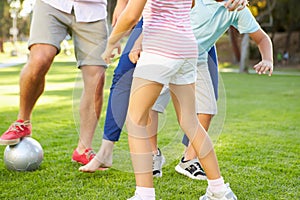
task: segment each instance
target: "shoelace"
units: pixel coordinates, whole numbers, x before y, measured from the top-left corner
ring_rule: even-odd
[[[95,155],[94,151],[91,149],[90,149],[86,152],[85,153],[85,154],[88,160],[89,160],[92,155]]]
[[[203,170],[199,162],[196,162],[192,164],[195,165],[196,165],[196,167],[202,170]]]
[[[15,122],[12,124],[12,128],[11,129],[15,131],[21,131],[19,130],[23,131],[25,126],[29,126],[30,125],[30,121],[28,119],[27,121],[21,122]]]

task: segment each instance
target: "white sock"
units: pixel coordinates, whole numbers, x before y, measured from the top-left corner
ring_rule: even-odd
[[[213,180],[207,180],[208,182],[208,186],[209,190],[213,193],[218,193],[226,190],[227,188],[224,182],[223,176],[222,178],[221,176],[220,178]]]
[[[153,188],[142,187],[136,186],[136,192],[135,190],[136,194],[138,194],[142,199],[143,200],[155,200],[155,189]]]

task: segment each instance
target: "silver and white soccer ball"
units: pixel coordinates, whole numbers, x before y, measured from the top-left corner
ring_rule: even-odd
[[[18,144],[14,145],[9,145],[5,148],[4,155],[4,162],[7,168],[7,169],[11,170],[20,171],[33,171],[37,169],[38,169],[43,159],[43,150],[39,142],[34,139],[30,137],[24,137]]]

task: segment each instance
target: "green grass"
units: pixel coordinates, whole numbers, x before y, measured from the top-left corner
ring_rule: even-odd
[[[222,173],[240,199],[250,200],[255,199],[265,200],[282,199],[300,199],[300,123],[300,76],[275,75],[271,77],[264,76],[229,73],[221,73],[222,80],[220,86],[219,114],[215,119],[210,133],[216,132],[215,147]],[[44,159],[40,168],[33,172],[22,172],[8,171],[5,167],[2,155],[0,159],[0,199],[126,199],[133,195],[135,184],[127,151],[126,132],[122,134],[121,141],[116,145],[114,161],[114,168],[106,171],[89,174],[78,172],[78,164],[70,162],[73,150],[76,146],[78,138],[78,121],[77,117],[78,95],[80,91],[78,73],[74,62],[61,62],[57,60],[47,76],[46,90],[36,105],[33,115],[33,137],[40,142],[44,150]],[[163,177],[155,180],[157,199],[187,200],[198,199],[200,195],[204,193],[207,185],[206,181],[199,181],[191,180],[176,173],[174,169],[184,147],[180,144],[181,132],[178,127],[172,106],[168,106],[167,112],[161,118],[161,129],[159,133],[159,143],[167,159],[167,163],[163,169]],[[18,108],[18,83],[21,66],[0,69],[0,132],[5,131],[12,121],[16,119]],[[102,115],[94,141],[93,146],[97,151],[101,141],[106,105],[104,102]],[[105,90],[105,101],[108,96],[113,68],[108,68]],[[0,145],[0,152],[4,152],[5,147]]]

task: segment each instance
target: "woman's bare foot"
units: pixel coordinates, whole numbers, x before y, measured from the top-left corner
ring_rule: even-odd
[[[89,162],[89,163],[85,165],[80,167],[79,170],[79,171],[92,173],[98,170],[102,170],[101,171],[109,169],[107,168],[109,167],[105,167],[104,164],[99,161],[96,156]]]
[[[87,164],[79,168],[79,171],[85,172],[89,172],[91,173],[96,171],[97,170],[105,170],[111,167],[112,166],[113,152],[114,142],[112,141],[107,140],[103,139],[102,142],[101,146],[98,152],[94,158]]]

